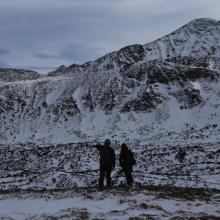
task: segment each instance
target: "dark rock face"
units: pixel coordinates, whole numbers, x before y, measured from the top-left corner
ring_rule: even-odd
[[[147,74],[150,69],[149,65],[148,65],[145,63],[142,64],[129,67],[125,70],[121,70],[120,74],[124,77],[128,77],[127,78],[136,80],[140,81],[144,80]]]
[[[185,75],[185,77],[189,79],[190,80],[196,80],[201,78],[211,80],[209,81],[217,80],[219,76],[219,72],[210,70],[209,69],[197,68],[186,68]]]
[[[148,112],[154,110],[152,109],[156,109],[156,105],[162,102],[162,99],[158,96],[152,92],[147,92],[145,91],[142,95],[133,100],[132,100],[125,104],[126,105],[122,108],[121,112],[128,112],[133,111],[137,112],[144,111]]]
[[[90,110],[90,111],[94,111],[95,106],[94,105],[94,101],[93,103],[92,97],[91,90],[89,90],[88,93],[83,96],[82,99],[84,103],[84,106]]]
[[[54,107],[52,111],[53,111],[55,115],[61,115],[61,114],[65,115],[65,114],[70,117],[75,115],[75,114],[79,113],[79,110],[75,101],[72,97],[67,97],[64,99],[62,99],[60,103],[55,107]]]
[[[123,71],[127,69],[130,65],[131,66],[136,63],[142,60],[143,60],[145,53],[144,54],[144,49],[142,45],[138,45],[137,44],[129,46],[128,46],[121,49],[117,52],[114,59],[112,60],[116,62],[118,66],[120,66]]]
[[[145,71],[149,73],[148,78],[149,76],[149,84],[159,83],[163,84],[167,84],[175,82],[180,82],[187,83],[188,80],[195,81],[201,79],[206,79],[211,81],[216,80],[217,80],[219,76],[219,72],[212,70],[200,67],[193,67],[195,66],[190,67],[186,65],[173,65],[171,68],[170,63],[160,62],[158,62],[154,61],[147,66],[145,67]]]
[[[187,89],[180,91],[176,92],[174,95],[180,104],[180,108],[183,109],[192,108],[196,106],[197,106],[202,103],[202,96],[201,98],[199,90],[192,89],[188,89],[187,87]]]
[[[178,55],[180,56],[176,56],[165,59],[166,62],[169,62],[182,65],[189,66],[199,67],[204,68],[208,68],[209,66],[209,60],[212,58],[208,56],[202,57],[198,57],[186,56],[182,56]]]

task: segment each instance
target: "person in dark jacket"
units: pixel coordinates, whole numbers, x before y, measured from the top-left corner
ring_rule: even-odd
[[[127,185],[128,187],[132,187],[133,185],[133,177],[132,175],[133,167],[136,163],[133,152],[129,149],[125,143],[124,142],[121,146],[120,158],[119,159],[120,165],[122,168],[126,178]]]
[[[97,149],[99,150],[100,158],[100,172],[99,185],[99,189],[103,189],[104,183],[104,177],[106,177],[107,181],[107,186],[110,187],[111,187],[111,174],[112,170],[115,166],[115,153],[113,149],[110,146],[111,143],[109,139],[106,139],[103,146],[101,145],[97,145]]]

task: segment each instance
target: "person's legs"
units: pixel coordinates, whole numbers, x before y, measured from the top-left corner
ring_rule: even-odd
[[[127,185],[128,186],[132,186],[133,184],[132,169],[132,167],[127,167],[125,168],[124,169],[125,174]]]
[[[127,167],[125,168],[123,168],[126,179],[126,183],[128,184],[129,180],[129,176]]]
[[[111,167],[107,167],[106,170],[107,184],[108,187],[111,187],[111,174],[112,168]]]
[[[104,185],[104,181],[105,171],[104,167],[100,167],[100,173],[99,184],[99,188],[102,189]]]
[[[128,173],[128,185],[131,186],[133,185],[133,179],[132,172],[132,168],[129,168]]]

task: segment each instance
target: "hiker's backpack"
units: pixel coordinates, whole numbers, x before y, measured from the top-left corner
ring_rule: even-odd
[[[130,151],[129,149],[125,151],[123,157],[123,165],[126,166],[132,166],[136,164],[136,162],[134,156],[134,155],[131,150]]]

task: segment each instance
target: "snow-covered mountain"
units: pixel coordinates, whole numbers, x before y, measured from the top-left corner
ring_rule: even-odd
[[[0,133],[1,143],[22,142],[31,141],[36,142],[45,140],[50,143],[60,143],[87,140],[91,141],[108,137],[118,140],[148,140],[150,135],[167,132],[180,132],[194,128],[201,131],[207,126],[213,129],[212,134],[217,139],[219,120],[219,95],[220,89],[219,84],[220,62],[220,22],[210,19],[196,19],[168,35],[151,43],[143,45],[131,45],[104,56],[94,61],[79,65],[74,64],[68,67],[63,66],[43,77],[36,73],[17,70],[1,70],[0,99]],[[30,80],[26,79],[29,73]]]
[[[171,167],[173,160],[178,153],[178,145],[185,148],[199,144],[204,147],[195,150],[198,161],[206,162],[215,164],[201,172],[207,173],[211,168],[215,169],[212,174],[215,180],[214,187],[219,188],[219,170],[217,163],[220,152],[219,148],[220,134],[220,22],[212,19],[196,19],[175,31],[153,42],[142,45],[131,45],[106,55],[96,60],[80,65],[74,64],[68,67],[62,66],[44,76],[33,72],[30,77],[19,77],[20,72],[16,69],[11,75],[11,70],[6,72],[1,68],[0,75],[0,143],[4,145],[31,142],[39,144],[57,144],[91,142],[97,142],[109,138],[115,143],[127,142],[133,145],[143,146],[135,150],[143,155],[148,146],[158,146],[158,156],[167,149],[171,151],[160,166]],[[187,159],[190,164],[192,158],[189,154]],[[176,152],[172,152],[171,146],[175,146]],[[207,148],[207,144],[214,147]],[[159,156],[155,161],[160,161]],[[162,171],[158,167],[158,172]],[[208,158],[209,154],[213,155]],[[15,77],[11,77],[14,73]]]

